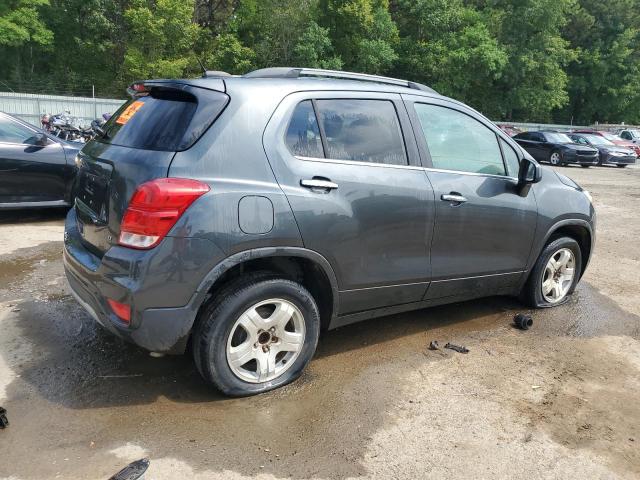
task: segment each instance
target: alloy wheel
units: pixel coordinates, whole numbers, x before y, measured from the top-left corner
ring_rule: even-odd
[[[246,310],[237,320],[232,328],[227,341],[226,354],[227,361],[231,370],[238,378],[251,383],[261,383],[273,380],[279,377],[293,365],[303,348],[305,339],[305,325],[304,318],[300,310],[290,301],[282,299],[269,299],[258,303]]]
[[[561,157],[559,153],[557,152],[553,152],[550,157],[550,160],[551,164],[555,165],[559,165],[561,161]]]
[[[553,254],[549,259],[542,274],[542,283],[541,287],[543,296],[546,301],[553,304],[560,302],[564,299],[572,286],[575,274],[575,257],[572,251],[567,248],[562,248]]]

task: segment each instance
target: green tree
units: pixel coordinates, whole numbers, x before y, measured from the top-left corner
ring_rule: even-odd
[[[211,46],[210,50],[205,54],[206,64],[207,68],[219,70],[234,74],[242,74],[252,69],[256,59],[255,52],[250,48],[243,45],[234,33],[225,33],[217,36]]]
[[[340,57],[333,55],[333,48],[328,29],[320,27],[316,22],[312,21],[300,37],[294,49],[293,59],[296,66],[312,68],[333,69],[338,70],[342,68],[342,61]]]
[[[154,77],[182,77],[194,64],[194,47],[201,32],[200,26],[192,22],[194,11],[194,4],[192,0],[132,0],[129,8],[125,9],[124,16],[128,31],[127,45],[124,57],[123,76],[126,80]]]
[[[508,60],[506,49],[498,43],[496,38],[492,35],[479,12],[472,7],[463,5],[462,0],[400,0],[396,2],[395,18],[401,33],[400,54],[396,75],[428,84],[441,93],[462,100],[489,115],[497,115],[496,100],[497,92],[492,86],[503,76]]]
[[[520,0],[516,2],[509,0],[480,0],[475,2],[486,16],[489,27],[507,53],[510,61],[500,80],[494,84],[495,104],[497,113],[504,119],[518,119],[522,121],[544,121],[551,120],[553,111],[564,106],[569,100],[567,90],[568,78],[564,68],[575,59],[575,53],[561,34],[567,22],[568,15],[575,6],[575,0]]]
[[[329,30],[330,37],[336,53],[343,60],[345,69],[378,74],[388,72],[398,58],[396,51],[399,40],[398,30],[390,14],[388,0],[320,0],[318,5],[319,17],[319,24]]]
[[[580,0],[580,6],[571,13],[569,22],[564,35],[578,52],[576,60],[568,66],[570,104],[561,114],[563,120],[577,123],[604,122],[640,122],[640,10],[638,2],[634,0],[610,0],[606,2],[591,0]]]
[[[52,43],[53,39],[53,32],[47,28],[45,24],[40,17],[39,8],[49,4],[49,0],[10,0],[0,3],[0,46],[4,46],[19,47],[29,43],[41,45],[48,45]]]
[[[313,12],[317,0],[242,0],[236,12],[235,19],[230,25],[230,29],[236,33],[242,44],[253,50],[257,56],[255,66],[259,68],[271,66],[289,66],[295,63],[296,55],[295,51],[300,39],[308,25],[313,21]]]

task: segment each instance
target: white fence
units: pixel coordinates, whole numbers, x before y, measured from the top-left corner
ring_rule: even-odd
[[[94,119],[108,112],[113,114],[126,100],[98,98],[29,94],[10,92],[0,92],[0,111],[13,115],[36,126],[40,126],[40,119],[43,114],[57,114],[69,110],[72,117],[78,118],[80,125],[87,125]]]

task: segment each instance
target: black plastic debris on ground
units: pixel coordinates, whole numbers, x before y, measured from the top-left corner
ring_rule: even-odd
[[[0,429],[2,429],[6,428],[9,424],[9,422],[6,415],[6,409],[0,407]]]
[[[432,340],[434,341],[431,341],[428,348],[430,349],[428,350],[437,350],[439,349],[439,345],[437,340]]]
[[[148,458],[144,458],[133,462],[128,465],[123,469],[110,478],[109,480],[136,480],[141,479],[144,474],[147,470],[149,466],[150,462]]]
[[[514,325],[518,328],[522,330],[528,330],[533,324],[532,316],[520,313],[514,316]]]
[[[469,349],[463,346],[455,345],[456,344],[447,343],[444,347],[444,348],[453,350],[457,352],[462,353],[464,354],[469,353]]]

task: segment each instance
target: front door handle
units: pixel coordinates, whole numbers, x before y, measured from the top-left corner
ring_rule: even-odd
[[[311,179],[304,179],[300,181],[300,185],[304,187],[312,189],[327,190],[331,190],[339,188],[337,184],[327,179],[323,179],[315,177]]]
[[[441,200],[450,202],[454,205],[459,205],[463,203],[467,202],[467,198],[457,193],[453,192],[449,194],[445,194],[441,195]]]

